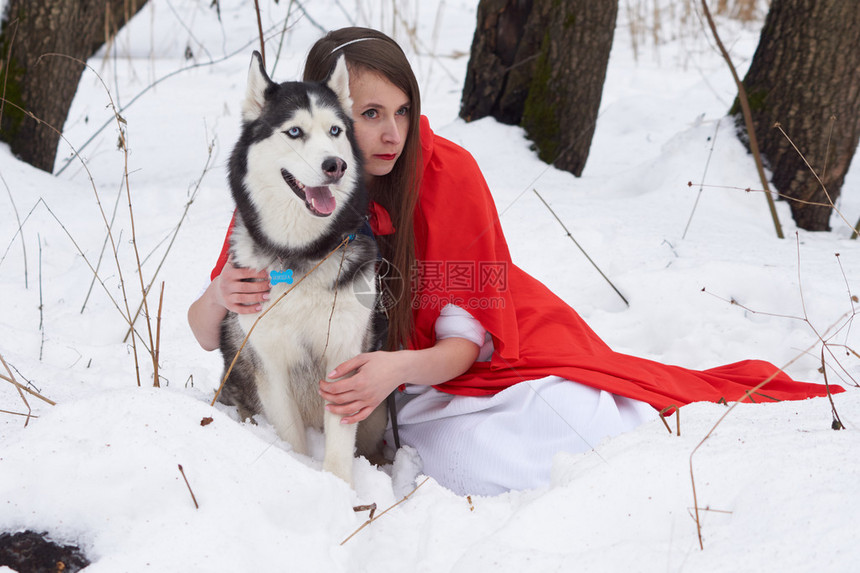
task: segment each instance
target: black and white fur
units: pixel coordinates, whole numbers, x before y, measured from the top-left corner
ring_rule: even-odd
[[[306,274],[310,274],[259,321],[233,367],[219,400],[237,405],[243,418],[262,412],[282,439],[290,443],[295,451],[306,455],[306,426],[325,430],[324,468],[350,483],[354,449],[365,455],[379,452],[387,414],[382,406],[360,425],[340,423],[342,417],[326,412],[317,387],[334,366],[373,348],[381,335],[373,329],[373,305],[366,301],[375,298],[376,245],[370,236],[357,233],[365,220],[368,198],[362,180],[361,159],[354,140],[347,66],[342,56],[325,84],[296,82],[276,83],[267,76],[259,53],[254,52],[242,112],[242,132],[229,161],[229,181],[237,209],[229,252],[235,266],[280,271],[292,269],[294,282],[273,285],[263,311]],[[221,326],[221,347],[226,371],[259,313],[237,315],[229,311]],[[311,272],[313,267],[352,233],[355,238]]]

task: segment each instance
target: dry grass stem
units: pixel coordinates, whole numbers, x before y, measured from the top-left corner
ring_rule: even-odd
[[[717,137],[722,120],[718,120],[711,140],[711,144],[710,148],[702,176],[702,183],[699,184],[699,189],[692,209],[683,233],[682,235],[682,239],[686,238],[686,235],[689,229],[703,191],[703,187],[715,147]]]
[[[832,207],[833,203],[828,203],[817,201],[811,201],[789,196],[781,193],[775,190],[766,190],[749,187],[744,187],[724,185],[718,185],[699,183],[688,181],[687,184],[688,187],[698,186],[716,189],[736,190],[748,193],[752,193],[756,192],[774,195],[781,199],[805,205],[816,206]]]
[[[123,301],[126,308],[124,313],[126,320],[130,323],[131,314],[120,263],[116,243],[110,230],[110,225],[101,202],[97,187],[91,172],[83,159],[58,129],[36,117],[32,112],[19,108],[24,113],[36,121],[58,134],[65,143],[69,144],[75,157],[79,159],[91,184],[98,208],[108,232],[119,278],[119,284],[123,297]],[[126,122],[117,112],[110,95],[110,90],[95,70],[84,61],[64,54],[54,53],[47,53],[40,56],[37,62],[44,58],[55,57],[67,59],[82,65],[93,72],[104,87],[114,113],[114,118],[120,131],[120,144],[123,150],[125,159],[124,179],[127,185],[128,180],[127,165],[127,150],[123,126]],[[140,386],[140,369],[138,359],[136,342],[133,336],[132,342],[135,370],[138,386]],[[150,349],[152,344],[150,335]],[[6,102],[13,106],[12,102]],[[133,236],[132,243],[135,244]],[[132,231],[134,234],[132,222]]]
[[[266,66],[265,51],[265,40],[262,25],[259,3],[259,0],[254,0],[254,4],[258,28],[260,47],[260,51],[262,63],[264,70]]]
[[[622,300],[628,308],[630,306],[628,301],[624,296],[593,260],[573,236],[566,226],[551,207],[544,199],[537,190],[533,188],[533,191],[544,205],[551,213],[564,230],[566,234],[582,253],[591,264]]]
[[[191,206],[195,201],[203,180],[206,175],[211,169],[211,165],[215,143],[214,140],[209,143],[208,150],[207,159],[200,176],[197,180],[189,199],[186,203],[182,215],[174,228],[168,244],[159,263],[154,271],[149,283],[146,288],[144,300],[149,293],[175,242],[177,236],[182,225],[186,219]],[[132,319],[123,341],[127,340],[133,329],[133,325],[143,308],[143,299],[142,299]]]
[[[6,370],[7,374],[8,375],[0,374],[0,379],[8,381],[16,387],[19,391],[19,394],[22,391],[27,393],[51,405],[56,405],[55,402],[43,396],[39,393],[31,389],[25,385],[20,384],[16,379],[1,353],[0,355],[0,361]],[[26,405],[26,399],[22,397]]]
[[[673,410],[676,417],[676,435],[680,437],[680,408],[676,405],[673,404],[666,407],[659,411],[659,418],[666,428],[670,435],[673,433],[667,422],[665,417],[672,416]]]
[[[847,225],[855,231],[855,226],[852,226],[842,213],[836,206],[821,178],[812,167],[803,153],[799,149],[793,141],[784,130],[779,122],[774,125],[774,127],[779,130],[805,164],[808,169],[813,175],[823,191],[827,199],[827,203],[822,204],[831,207]],[[812,203],[815,204],[821,205],[821,203]],[[829,146],[829,139],[828,141],[828,148]],[[826,163],[825,165],[825,172],[826,170]]]
[[[119,131],[119,145],[124,155],[124,169],[123,174],[129,206],[132,235],[132,244],[136,260],[147,323],[149,338],[148,350],[153,362],[154,379],[157,380],[158,369],[154,354],[154,346],[150,316],[146,301],[146,290],[143,283],[134,225],[134,218],[128,174],[128,157],[127,136],[125,130],[126,121],[118,112],[111,97],[109,89],[95,70],[85,62],[63,54],[47,53],[39,58],[58,57],[68,59],[80,64],[93,72],[104,87],[114,114],[113,118]],[[92,188],[98,208],[105,226],[117,269],[120,289],[122,293],[125,310],[123,311],[100,279],[99,281],[131,328],[131,313],[116,241],[111,230],[112,226],[107,217],[91,172],[83,159],[62,133],[54,127],[38,118],[32,112],[14,106],[34,120],[58,134],[63,141],[72,149],[73,154],[80,162],[86,172]],[[134,360],[137,383],[140,387],[140,365],[138,360],[137,337],[132,336],[132,352]],[[82,251],[68,231],[44,201],[42,201],[73,242],[78,250],[83,255]],[[98,273],[84,255],[87,264],[97,278]],[[11,105],[16,105],[11,102],[5,102]]]
[[[189,482],[186,476],[182,465],[178,463],[178,468],[181,474],[191,496],[193,502],[196,509],[199,509],[199,505],[194,494]]]
[[[353,507],[353,511],[356,512],[369,511],[368,519],[372,520],[374,516],[377,509],[377,505],[375,502],[367,505],[360,505]]]
[[[105,251],[109,243],[109,236],[106,234],[101,247],[95,267],[96,273],[100,270],[102,262],[104,258]],[[110,229],[112,231],[119,205],[119,200],[122,195],[122,184],[120,184],[112,212],[110,223]],[[94,286],[97,279],[97,275],[94,275],[92,279],[83,303],[81,309],[80,313],[83,314]]]
[[[279,34],[278,45],[275,55],[275,59],[271,69],[270,77],[274,77],[280,58],[287,33],[292,27],[289,23],[290,17],[292,14],[294,4],[294,0],[290,0],[287,9],[287,13],[284,19],[282,28]]]
[[[24,284],[26,290],[29,287],[28,282],[28,264],[26,246],[23,234],[23,224],[20,218],[16,203],[9,187],[2,175],[0,172],[0,179],[3,183],[12,206],[18,227],[15,236],[12,240],[13,243],[16,236],[20,235],[23,255],[24,273]],[[0,104],[2,104],[2,99],[0,99]]]
[[[291,286],[268,306],[265,310],[261,312],[249,329],[239,348],[236,353],[221,382],[210,405],[213,406],[219,397],[234,366],[240,354],[260,320],[270,311],[294,289],[302,283],[304,279],[312,273],[330,257],[349,242],[349,237],[346,237],[337,247],[322,258],[316,265],[303,275]]]
[[[164,286],[164,281],[162,281],[157,314],[156,327],[156,336],[154,350],[154,364],[156,368],[154,375],[153,386],[156,387],[160,387],[160,380],[157,368],[159,363],[160,347],[161,323],[163,302]]]
[[[755,387],[747,391],[746,398],[754,403],[753,394],[769,399],[774,399],[758,392],[780,372],[782,372],[803,356],[810,353],[817,345],[821,344],[820,358],[826,391],[830,402],[834,421],[832,427],[836,429],[841,429],[842,425],[835,407],[827,377],[824,356],[827,351],[839,363],[837,359],[830,348],[829,339],[836,335],[852,321],[856,312],[852,302],[852,308],[841,316],[821,333],[815,327],[807,314],[801,278],[801,264],[799,235],[795,235],[797,239],[798,276],[801,304],[803,311],[802,317],[757,312],[741,305],[734,300],[729,300],[730,304],[736,305],[752,313],[788,318],[802,321],[807,324],[815,335],[816,339],[811,345],[801,352]],[[693,463],[693,459],[697,451],[711,436],[716,429],[723,421],[743,399],[733,403],[717,421],[690,454],[689,465],[698,537],[701,550],[703,549],[702,528],[700,519]]]
[[[154,386],[158,386],[158,366],[155,353],[151,319],[147,301],[147,290],[144,284],[134,218],[134,212],[128,173],[128,145],[127,122],[120,114],[113,100],[110,90],[96,70],[84,61],[62,54],[49,53],[41,55],[40,59],[46,57],[59,57],[69,59],[82,65],[93,72],[105,90],[119,135],[119,146],[123,154],[123,180],[128,201],[129,219],[132,237],[131,241],[136,264],[144,310],[149,341],[150,356],[153,368]],[[93,188],[100,213],[110,238],[125,307],[125,314],[130,325],[132,316],[130,309],[117,248],[112,236],[111,227],[103,208],[96,186],[93,183]],[[132,336],[132,345],[138,386],[141,386],[139,364],[135,337]]]
[[[166,74],[147,85],[124,105],[117,110],[120,115],[144,95],[162,83],[177,75],[199,68],[217,65],[230,59],[239,54],[243,54],[256,42],[256,38],[238,47],[234,51],[223,56],[206,62],[194,63]],[[55,173],[55,177],[63,173],[75,159],[83,161],[78,154],[91,144],[100,133],[115,121],[113,114],[109,119],[105,120],[90,136],[87,140],[76,149],[72,149],[73,153],[72,157],[65,159],[65,164]],[[266,30],[267,34],[275,28],[280,25],[280,21]],[[328,31],[320,27],[322,34]],[[32,117],[28,112],[21,110]]]
[[[38,259],[39,265],[39,305],[38,307],[40,319],[39,325],[40,335],[40,339],[39,360],[42,361],[45,338],[44,321],[43,313],[44,314],[43,294],[42,283],[42,251],[40,234],[37,233],[37,240],[39,247],[39,255]]]
[[[426,478],[420,483],[414,489],[398,501],[386,509],[378,515],[369,519],[365,522],[355,531],[346,538],[340,543],[341,546],[346,543],[363,529],[405,501],[410,497],[422,486],[430,479]]]
[[[2,120],[5,107],[8,79],[9,68],[11,67],[8,63],[11,62],[12,49],[15,43],[15,39],[19,23],[19,20],[16,16],[8,25],[13,28],[10,40],[9,41],[5,62],[7,63],[4,68],[2,92],[2,99],[0,99],[0,120]]]
[[[720,52],[730,70],[738,90],[738,99],[740,103],[749,140],[750,150],[753,155],[762,186],[765,190],[769,189],[758,145],[748,99],[745,89],[732,62],[731,58],[721,40],[710,12],[707,5],[706,0],[702,0],[701,4],[707,21]],[[768,191],[765,195],[778,238],[784,238],[783,232],[772,195]]]
[[[835,205],[831,202],[812,201],[789,196],[781,193],[775,190],[769,190],[757,189],[749,187],[743,188],[744,187],[721,185],[706,185],[703,183],[695,183],[689,180],[686,186],[691,187],[696,186],[717,189],[736,190],[748,193],[758,192],[776,196],[780,199],[804,205],[812,206],[831,207],[839,212],[840,218],[851,228],[852,232],[851,239],[856,239],[860,230],[860,220],[853,226],[849,223]]]
[[[827,371],[824,354],[826,346],[822,345],[821,352],[821,371],[823,375],[828,399],[830,401],[833,420],[832,428],[835,430],[839,430],[846,429],[839,416],[834,403],[827,376]]]
[[[10,368],[1,355],[0,354],[0,359],[8,374],[8,378],[2,375],[3,378],[11,382],[15,386],[18,393],[28,411],[26,415],[25,428],[28,424],[32,413],[32,409],[22,391],[22,385],[15,380]]]
[[[702,535],[702,529],[699,511],[699,507],[695,482],[693,459],[696,453],[702,445],[706,442],[721,423],[733,410],[742,401],[737,401],[732,404],[727,409],[712,427],[705,436],[696,446],[692,451],[689,457],[689,467],[692,489],[697,533],[700,549],[704,550]],[[780,372],[789,366],[799,358],[799,356],[793,359],[752,389],[749,393],[754,393],[763,387],[768,383]],[[816,343],[809,347],[811,348],[815,347]]]
[[[336,305],[338,294],[338,290],[337,286],[341,275],[346,253],[349,247],[348,244],[343,250],[337,274],[335,279],[333,300],[332,302],[330,315],[328,319],[328,323],[326,333],[326,340],[322,352],[322,356],[324,358],[329,344],[330,339],[331,327]]]
[[[150,355],[152,360],[153,374],[153,385],[158,387],[158,366],[152,330],[151,317],[148,307],[147,296],[147,291],[143,281],[143,277],[134,220],[134,213],[128,174],[128,152],[127,139],[123,138],[122,146],[124,165],[123,174],[128,202],[130,224],[132,236],[131,240],[135,257],[140,289],[146,318],[146,326],[151,350]],[[111,106],[114,110],[118,129],[121,135],[125,133],[123,126],[126,124],[125,120],[120,116],[111,99]],[[131,319],[132,315],[126,298],[126,309],[129,322],[133,326]],[[134,337],[132,335],[132,342],[135,353],[135,361],[137,361]],[[138,373],[137,383],[140,387],[140,378]],[[117,258],[117,267],[121,266]],[[122,276],[120,280],[122,285]]]
[[[30,414],[30,412],[26,413],[17,412],[0,409],[0,413],[9,415],[25,417],[29,420],[30,419],[38,419],[38,416]],[[26,427],[26,421],[25,424]]]
[[[126,323],[130,324],[127,316],[123,311],[107,286],[98,274],[98,273],[74,238],[59,218],[43,198],[41,198],[37,201],[37,205],[41,203],[65,233],[83,260],[104,290],[109,299],[123,318]]]

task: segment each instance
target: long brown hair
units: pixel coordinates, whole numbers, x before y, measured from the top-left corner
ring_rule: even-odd
[[[389,174],[375,178],[369,190],[372,199],[388,210],[396,230],[393,235],[378,236],[377,240],[383,257],[389,261],[402,278],[402,291],[388,310],[389,326],[386,349],[393,350],[408,346],[413,327],[411,275],[415,258],[413,220],[422,170],[419,121],[420,117],[420,96],[418,84],[408,60],[399,45],[384,33],[369,28],[349,27],[330,32],[314,44],[308,55],[304,72],[304,81],[324,81],[330,74],[339,56],[345,55],[350,72],[372,71],[380,74],[408,96],[409,102],[409,129],[402,154]]]

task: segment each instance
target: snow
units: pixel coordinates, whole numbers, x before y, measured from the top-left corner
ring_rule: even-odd
[[[423,88],[423,108],[438,133],[470,149],[490,182],[515,261],[574,306],[606,341],[619,351],[699,369],[752,357],[773,361],[797,379],[821,382],[822,337],[829,381],[848,388],[833,400],[846,430],[834,432],[829,400],[738,406],[729,412],[723,404],[694,404],[680,409],[680,436],[670,434],[659,420],[603,443],[587,455],[558,455],[549,487],[493,497],[459,497],[421,476],[416,452],[402,449],[393,467],[378,469],[357,459],[355,490],[320,469],[321,437],[312,433],[313,457],[295,456],[267,423],[241,424],[231,409],[208,405],[221,376],[221,356],[201,350],[187,327],[185,311],[205,285],[231,212],[224,162],[236,137],[250,51],[259,47],[253,1],[221,0],[219,16],[208,0],[151,0],[111,46],[91,59],[68,118],[56,170],[65,167],[73,146],[80,154],[57,176],[37,171],[0,149],[0,301],[0,353],[17,379],[57,403],[56,407],[26,394],[34,418],[24,419],[27,407],[11,384],[0,381],[0,531],[37,530],[82,547],[93,563],[86,571],[501,571],[854,571],[860,556],[854,533],[860,498],[853,489],[860,478],[860,392],[856,390],[858,335],[851,322],[860,271],[860,248],[843,219],[834,214],[832,233],[809,233],[795,229],[785,203],[776,205],[787,238],[777,239],[753,163],[724,114],[735,93],[730,74],[696,20],[665,11],[659,43],[630,35],[630,11],[621,10],[597,127],[586,170],[580,179],[540,163],[519,129],[485,119],[467,125],[456,117],[475,20],[476,0],[303,3],[261,1],[270,70],[281,46],[274,77],[294,80],[322,22],[328,29],[356,23],[392,32],[406,48]],[[98,269],[101,279],[87,296],[106,235],[95,192],[108,220],[115,216],[114,235],[131,312],[141,299],[123,177],[126,167],[110,100],[127,123],[127,168],[145,284],[151,281],[189,202],[193,198],[148,298],[153,331],[163,281],[159,368],[161,388],[152,388],[152,362],[138,341],[139,378],[118,305],[125,310],[117,267],[108,247]],[[744,24],[721,18],[719,28],[742,74],[757,44],[760,22]],[[852,224],[860,215],[860,167],[847,176],[839,209]],[[537,190],[628,302],[629,308],[581,253],[533,190]],[[369,517],[352,506],[376,503],[378,518],[356,533]],[[691,470],[694,477],[704,549],[699,547]],[[150,345],[144,318],[137,329]]]

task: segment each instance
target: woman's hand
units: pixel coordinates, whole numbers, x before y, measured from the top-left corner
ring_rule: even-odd
[[[402,384],[434,385],[446,382],[468,370],[477,358],[480,348],[468,339],[454,337],[438,340],[434,346],[427,349],[364,353],[344,362],[326,376],[330,379],[339,379],[332,382],[320,381],[320,394],[329,404],[325,407],[330,412],[343,416],[342,423],[356,423],[364,419],[395,389]]]
[[[361,354],[341,364],[326,377],[334,382],[320,381],[320,394],[329,404],[325,407],[328,411],[343,416],[342,423],[358,423],[368,417],[379,404],[396,388],[404,381],[403,367],[408,360],[408,351],[392,352],[377,351]]]
[[[229,260],[220,273],[209,285],[201,296],[189,307],[188,322],[198,342],[205,350],[210,351],[218,348],[220,344],[220,326],[228,310],[241,314],[260,312],[262,301],[268,299],[270,286],[266,272],[237,267]]]
[[[250,314],[262,310],[261,303],[269,298],[270,286],[268,272],[235,266],[231,260],[225,264],[221,273],[214,281],[214,294],[216,302],[228,310],[240,314]]]

